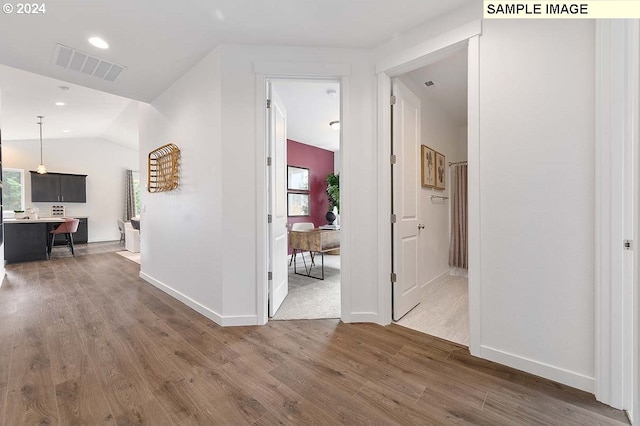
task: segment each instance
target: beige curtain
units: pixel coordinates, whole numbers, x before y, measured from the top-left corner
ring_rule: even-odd
[[[468,268],[468,259],[467,210],[467,164],[451,165],[451,234],[449,256],[449,265],[453,267]]]

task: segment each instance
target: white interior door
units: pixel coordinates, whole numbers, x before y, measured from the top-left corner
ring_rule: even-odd
[[[394,79],[392,88],[396,101],[392,108],[392,151],[397,159],[392,171],[393,186],[393,211],[396,216],[396,222],[393,226],[393,266],[397,281],[393,285],[393,320],[397,321],[419,303],[420,289],[418,284],[419,248],[418,240],[420,235],[419,223],[420,159],[420,126],[421,122],[419,98],[398,80]]]
[[[271,221],[269,225],[270,257],[269,271],[272,273],[269,282],[269,316],[273,317],[288,294],[288,259],[287,206],[286,192],[287,184],[287,143],[286,135],[287,115],[283,103],[269,81],[268,86],[268,96],[269,148],[271,163],[269,170],[270,175],[269,190],[270,201],[269,206]]]

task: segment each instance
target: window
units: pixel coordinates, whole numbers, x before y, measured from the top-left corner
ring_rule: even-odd
[[[24,210],[24,171],[20,169],[5,168],[2,172],[2,182],[3,186],[2,197],[2,203],[4,211],[8,212],[12,212],[15,210]]]
[[[140,215],[140,185],[139,172],[133,172],[133,182],[135,198],[135,215],[138,216]]]

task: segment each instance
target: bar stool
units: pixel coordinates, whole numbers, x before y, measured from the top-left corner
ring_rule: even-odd
[[[70,249],[73,256],[75,257],[73,238],[72,234],[76,232],[78,228],[79,224],[79,219],[71,218],[66,218],[64,222],[54,229],[50,231],[49,242],[47,249],[48,259],[50,259],[53,246],[55,243],[55,236],[59,234],[64,234],[66,239],[67,245]]]

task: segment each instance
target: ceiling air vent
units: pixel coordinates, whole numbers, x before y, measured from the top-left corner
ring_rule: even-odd
[[[91,75],[104,80],[112,82],[116,80],[126,68],[126,67],[107,61],[69,47],[57,43],[54,54],[53,63],[66,69],[69,69]]]

